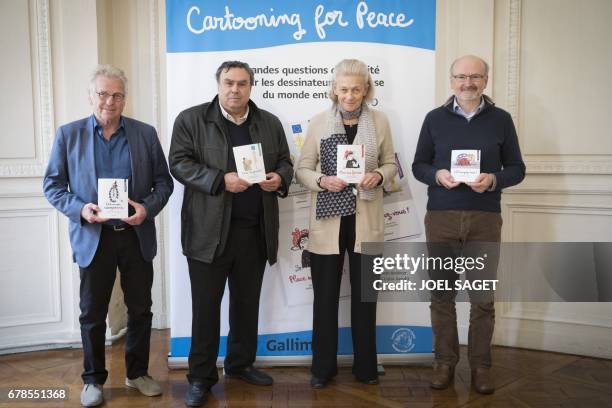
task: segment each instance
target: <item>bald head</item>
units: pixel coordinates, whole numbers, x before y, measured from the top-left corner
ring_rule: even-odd
[[[480,65],[480,73],[484,75],[484,76],[488,76],[489,67],[487,63],[481,58],[477,56],[473,55],[465,55],[460,57],[453,61],[450,67],[450,76],[456,75],[455,68],[458,65],[468,65],[473,67]]]

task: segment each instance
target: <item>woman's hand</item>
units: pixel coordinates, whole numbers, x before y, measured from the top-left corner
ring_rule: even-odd
[[[324,189],[333,192],[339,192],[348,186],[347,182],[341,179],[336,176],[323,176],[320,181],[320,186]]]
[[[360,183],[359,186],[360,187],[366,190],[372,189],[378,186],[382,179],[382,178],[381,174],[375,171],[373,172],[369,172],[365,174]]]

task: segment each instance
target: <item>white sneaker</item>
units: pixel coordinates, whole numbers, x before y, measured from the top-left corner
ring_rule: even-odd
[[[96,384],[85,384],[81,393],[80,399],[82,406],[87,407],[92,407],[97,406],[103,403],[104,399],[103,398],[102,385]]]
[[[162,390],[158,383],[151,378],[150,376],[146,375],[147,376],[142,376],[135,379],[130,379],[126,378],[125,384],[129,387],[138,389],[143,395],[152,397],[153,396],[157,396],[162,394]]]

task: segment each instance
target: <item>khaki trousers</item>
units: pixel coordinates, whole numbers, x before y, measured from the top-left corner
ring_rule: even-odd
[[[429,256],[454,257],[481,256],[483,248],[488,248],[487,267],[488,278],[495,279],[499,256],[499,243],[501,239],[502,218],[499,213],[479,211],[444,210],[440,211],[428,211],[425,218],[425,225]],[[457,292],[453,291],[432,291],[430,308],[436,363],[454,367],[459,359],[459,346],[455,300]],[[471,308],[468,341],[468,358],[472,369],[491,366],[491,344],[494,327],[495,311],[492,296],[484,298],[469,291]],[[430,278],[455,281],[462,276],[452,271],[429,270]],[[465,279],[470,279],[469,272]],[[449,286],[455,285],[451,281]]]

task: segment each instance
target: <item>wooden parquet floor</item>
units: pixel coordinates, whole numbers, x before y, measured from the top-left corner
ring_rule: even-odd
[[[552,353],[500,347],[494,347],[494,370],[497,387],[495,394],[486,397],[470,390],[470,377],[464,349],[457,371],[454,386],[444,391],[432,391],[427,384],[432,368],[421,366],[385,366],[386,373],[378,386],[368,386],[354,381],[349,368],[342,368],[334,381],[324,390],[312,390],[309,385],[310,374],[307,367],[264,369],[276,380],[272,387],[252,386],[237,380],[221,380],[213,389],[206,407],[486,407],[612,407],[612,361]],[[0,387],[68,387],[70,399],[64,402],[42,403],[38,402],[0,403],[0,407],[78,407],[81,388],[82,351],[67,349],[0,356]],[[107,348],[107,365],[109,377],[104,389],[105,407],[184,407],[183,399],[187,388],[186,370],[169,370],[166,363],[169,337],[169,330],[153,330],[150,374],[163,385],[163,396],[150,398],[124,386],[123,341]]]

